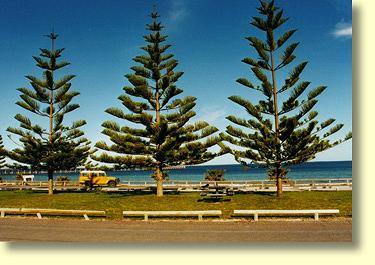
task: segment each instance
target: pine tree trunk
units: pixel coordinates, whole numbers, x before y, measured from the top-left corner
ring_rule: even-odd
[[[162,197],[163,195],[163,176],[161,168],[159,162],[157,166],[156,172],[157,190],[157,195],[158,197]],[[156,122],[157,126],[160,126],[161,119],[160,114],[160,101],[159,103],[160,98],[158,97],[160,97],[158,85],[158,80],[155,80],[156,85],[156,92],[155,96],[156,106]],[[160,147],[160,145],[157,145],[157,151],[159,151]]]
[[[49,148],[53,147],[52,146],[53,128],[53,86],[51,87],[50,96],[49,115]],[[48,193],[49,195],[53,195],[53,169],[48,169]],[[54,50],[54,39],[52,39],[52,53]],[[51,71],[52,79],[53,77],[53,71]]]
[[[281,164],[278,163],[276,167],[276,171],[275,175],[276,181],[277,193],[277,197],[281,197],[281,196],[283,192],[282,182],[282,178],[280,168],[281,168]]]
[[[162,197],[163,195],[163,176],[161,171],[159,167],[157,167],[156,172],[157,191],[157,194],[155,194],[159,197]]]
[[[49,169],[48,172],[48,193],[49,195],[53,195],[53,170]]]
[[[155,194],[159,197],[162,197],[163,195],[163,180],[157,180],[157,194]]]
[[[279,147],[280,143],[279,134],[279,120],[278,105],[277,94],[276,77],[276,73],[274,55],[274,51],[272,50],[270,51],[271,57],[271,65],[272,79],[273,87],[274,111],[275,133],[275,142],[276,156],[278,160],[276,167],[276,171],[275,175],[277,191],[277,197],[280,197],[282,193],[282,181],[279,170],[281,166],[279,161],[280,157],[280,152]]]
[[[281,197],[281,196],[283,192],[282,181],[282,179],[283,178],[279,177],[277,179],[277,197]]]

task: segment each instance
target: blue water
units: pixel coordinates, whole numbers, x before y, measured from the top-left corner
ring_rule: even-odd
[[[268,179],[265,168],[247,168],[237,164],[235,165],[221,165],[199,166],[190,166],[183,169],[167,171],[169,175],[169,180],[203,180],[205,176],[206,171],[210,169],[224,169],[225,171],[224,180],[263,180]],[[348,178],[352,178],[352,161],[331,161],[329,162],[310,162],[291,167],[288,175],[289,179],[318,179],[327,178],[331,179]],[[133,171],[122,171],[112,172],[108,171],[107,175],[119,177],[121,181],[135,180],[142,181],[148,181],[152,180],[150,176],[152,171]],[[72,181],[78,180],[79,173],[55,173],[54,178],[55,180],[59,176],[69,176]],[[43,181],[47,180],[47,174],[39,174],[35,176],[35,181]],[[16,176],[12,175],[2,175],[3,180],[14,180]]]

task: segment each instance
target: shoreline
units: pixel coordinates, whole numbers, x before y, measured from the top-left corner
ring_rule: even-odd
[[[229,180],[264,180],[269,179],[265,168],[258,168],[254,167],[248,168],[238,164],[231,164],[229,165],[202,165],[188,166],[184,169],[177,169],[165,170],[169,175],[169,179],[174,180],[204,180],[207,170],[214,169],[223,169],[225,172],[224,179]],[[324,178],[353,178],[352,167],[352,161],[327,161],[325,162],[309,162],[299,165],[292,166],[288,174],[289,179]],[[115,177],[119,177],[122,180],[147,181],[152,180],[151,175],[152,171],[135,170],[115,171],[106,170],[107,174]],[[79,170],[73,172],[56,171],[53,177],[64,176],[68,176],[72,180],[78,179],[79,174]],[[37,174],[28,171],[24,173],[35,175],[35,180],[46,180],[47,176],[47,173]],[[0,175],[0,178],[7,180],[15,180],[15,174]]]

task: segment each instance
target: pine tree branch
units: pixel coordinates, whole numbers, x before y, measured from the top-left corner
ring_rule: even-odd
[[[286,66],[292,62],[295,58],[295,57],[293,54],[294,50],[296,49],[299,44],[299,42],[295,43],[293,43],[287,47],[282,56],[281,57],[281,62],[275,69],[276,71]]]
[[[294,30],[290,30],[286,32],[278,39],[277,44],[277,49],[279,49],[284,43],[288,41],[297,30],[295,28]]]
[[[310,84],[312,82],[305,82],[307,81],[300,83],[299,85],[294,88],[289,97],[286,101],[283,102],[283,105],[280,112],[279,111],[279,115],[282,115],[294,110],[295,109],[299,107],[305,103],[305,101],[302,101],[301,105],[297,100],[297,98],[303,94],[303,93],[307,88]]]
[[[277,93],[281,93],[295,85],[299,80],[299,77],[302,72],[306,66],[307,64],[307,62],[303,62],[295,67],[289,74],[288,78],[284,80],[286,81],[285,82],[283,86]]]

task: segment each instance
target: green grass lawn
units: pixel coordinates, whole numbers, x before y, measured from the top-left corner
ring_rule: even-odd
[[[222,210],[224,218],[229,218],[234,209],[340,209],[340,216],[351,217],[352,213],[352,191],[324,192],[313,191],[307,192],[284,192],[282,198],[277,198],[274,193],[259,193],[237,194],[231,197],[231,201],[211,202],[200,201],[200,193],[167,194],[162,197],[157,197],[152,194],[110,193],[100,192],[65,192],[57,193],[51,196],[45,193],[29,191],[0,191],[0,207],[46,208],[69,209],[105,210],[110,219],[122,219],[122,210]]]

